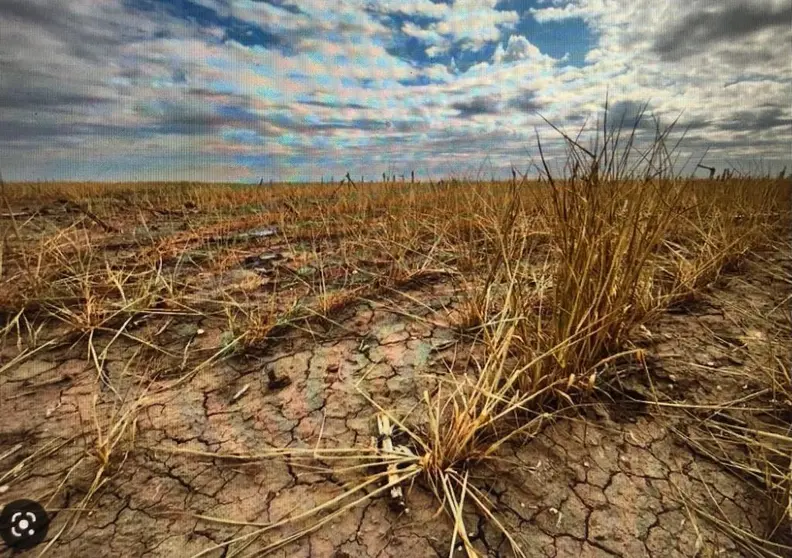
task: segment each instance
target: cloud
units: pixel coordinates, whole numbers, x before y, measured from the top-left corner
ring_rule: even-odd
[[[582,6],[571,3],[567,3],[566,5],[560,8],[555,6],[544,8],[530,8],[529,12],[538,23],[557,22],[573,18],[584,18],[591,13]]]
[[[439,33],[450,36],[455,41],[465,42],[472,49],[478,49],[486,43],[496,41],[501,38],[501,28],[513,26],[519,21],[519,14],[514,11],[503,11],[495,9],[498,0],[458,0],[453,4],[453,8],[441,21],[436,24],[436,28]]]
[[[478,96],[471,99],[452,103],[451,107],[459,112],[459,115],[464,118],[470,118],[476,116],[487,114],[497,114],[500,109],[500,99],[496,96]]]
[[[715,42],[732,42],[763,31],[772,31],[776,28],[789,30],[792,26],[792,4],[788,2],[748,2],[743,0],[718,2],[706,10],[689,13],[666,29],[664,33],[656,36],[651,49],[665,60],[679,60],[699,52],[709,44]],[[777,48],[778,45],[767,44],[767,48]]]
[[[432,58],[445,54],[455,45],[467,51],[478,51],[488,44],[501,39],[503,30],[513,27],[521,18],[516,11],[497,9],[498,0],[457,0],[452,4],[436,3],[426,0],[417,2],[387,3],[376,8],[380,13],[422,16],[422,21],[405,21],[400,30],[406,35],[422,41],[426,46],[426,55]]]
[[[535,125],[547,139],[548,155],[563,157],[536,111],[561,127],[576,129],[600,117],[606,93],[610,96],[610,121],[631,124],[641,105],[650,100],[644,133],[654,132],[650,114],[667,123],[681,115],[680,128],[690,128],[683,144],[701,153],[709,146],[708,163],[762,156],[769,161],[788,161],[792,137],[789,97],[792,84],[792,34],[789,1],[675,0],[660,4],[649,0],[554,0],[521,12],[510,9],[517,3],[485,0],[375,2],[371,0],[182,0],[76,0],[54,3],[47,0],[6,0],[0,3],[0,148],[4,176],[29,177],[39,172],[53,176],[134,179],[142,177],[235,177],[262,173],[262,166],[284,178],[312,177],[318,164],[326,174],[407,164],[442,174],[478,165],[487,155],[495,168],[529,157]],[[595,42],[579,67],[548,55],[548,33],[574,41],[568,19],[583,20]]]
[[[124,127],[111,124],[81,123],[41,123],[33,121],[24,122],[4,120],[0,122],[0,141],[12,143],[18,142],[26,145],[39,140],[43,140],[47,142],[55,142],[62,140],[60,145],[67,146],[71,143],[68,139],[82,136],[103,137],[119,135],[129,132]]]
[[[401,31],[408,36],[413,37],[431,45],[436,45],[445,42],[446,38],[433,28],[423,28],[412,22],[408,21],[403,24]]]
[[[369,3],[370,8],[385,13],[396,13],[411,16],[421,16],[436,19],[440,19],[449,13],[452,8],[449,4],[432,2],[431,0],[394,0],[389,1],[373,1]]]
[[[551,57],[542,54],[538,48],[529,41],[526,37],[519,35],[513,35],[509,37],[505,50],[499,43],[494,54],[493,59],[495,63],[509,63],[524,60],[533,60],[552,61]]]
[[[543,104],[537,101],[535,91],[525,91],[510,99],[507,104],[507,107],[514,110],[525,113],[533,113],[543,108]]]
[[[727,130],[740,132],[753,131],[768,131],[778,127],[792,127],[792,112],[781,107],[768,107],[757,110],[739,111],[732,115],[728,120],[718,123],[717,127],[722,130]]]
[[[350,108],[351,109],[365,109],[369,108],[364,105],[356,103],[336,103],[325,101],[320,101],[313,100],[309,101],[300,101],[301,104],[319,107],[338,109]]]

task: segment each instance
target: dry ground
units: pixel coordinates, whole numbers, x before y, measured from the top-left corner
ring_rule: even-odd
[[[471,201],[445,201],[448,190],[402,191],[404,214],[385,210],[395,202],[386,194],[352,202],[354,193],[274,188],[243,206],[227,188],[227,200],[197,194],[172,201],[110,191],[65,201],[41,191],[8,201],[0,222],[4,230],[0,378],[0,505],[22,497],[40,501],[53,516],[45,550],[53,556],[254,556],[311,522],[298,520],[262,533],[262,527],[335,498],[368,469],[347,470],[322,458],[255,457],[273,448],[376,448],[378,406],[417,431],[428,429],[425,399],[480,373],[487,359],[486,310],[474,304],[488,267],[479,260],[493,241],[486,215],[478,225],[443,218]],[[381,491],[311,532],[273,550],[274,556],[436,556],[455,555],[510,556],[514,552],[503,531],[510,532],[526,557],[676,557],[791,556],[792,543],[783,472],[789,472],[790,370],[792,243],[783,235],[739,255],[631,328],[626,337],[631,354],[608,362],[595,385],[542,405],[541,426],[506,442],[492,458],[465,464],[464,473],[490,501],[490,508],[504,530],[472,504],[460,515],[470,546],[455,535],[454,522],[422,476],[404,484],[406,511]],[[541,270],[551,256],[552,234],[537,229],[530,264]],[[416,449],[409,436],[397,428],[393,442]],[[492,197],[492,222],[496,224],[500,204]],[[384,484],[377,481],[362,491],[372,493]],[[39,555],[44,545],[22,555]],[[506,184],[489,187],[507,193]]]

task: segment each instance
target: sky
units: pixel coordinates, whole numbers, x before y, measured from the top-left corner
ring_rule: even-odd
[[[792,0],[314,0],[0,0],[0,171],[6,180],[115,180],[298,181],[339,179],[346,173],[371,181],[385,173],[402,175],[414,170],[418,178],[508,176],[511,165],[525,171],[538,160],[537,132],[555,163],[563,157],[558,138],[545,119],[569,133],[596,126],[608,97],[611,123],[624,117],[631,124],[642,103],[662,127],[677,119],[678,165],[697,163],[776,172],[792,160]],[[654,133],[655,124],[647,119],[640,133]]]

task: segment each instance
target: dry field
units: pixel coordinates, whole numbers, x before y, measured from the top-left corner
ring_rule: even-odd
[[[792,423],[790,181],[770,178],[684,179],[672,176],[662,140],[643,155],[640,173],[613,138],[591,155],[571,140],[565,179],[542,167],[543,181],[251,186],[190,184],[4,184],[0,212],[0,505],[22,497],[40,501],[53,517],[47,540],[27,556],[334,556],[723,557],[792,555]]]

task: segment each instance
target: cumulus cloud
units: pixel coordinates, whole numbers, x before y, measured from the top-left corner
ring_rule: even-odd
[[[380,1],[376,0],[369,3],[369,8],[385,13],[396,13],[411,16],[420,16],[440,19],[446,15],[451,9],[450,5],[443,3],[437,3],[430,0],[388,0]]]
[[[409,36],[413,37],[431,45],[437,45],[445,42],[445,37],[433,28],[423,28],[416,24],[408,21],[402,26],[402,32]]]
[[[551,57],[542,54],[539,49],[523,36],[519,35],[510,36],[505,49],[499,44],[494,54],[493,59],[495,63],[508,63],[523,60],[551,60]]]
[[[583,18],[591,14],[584,6],[568,3],[562,7],[552,6],[544,8],[530,8],[529,11],[532,15],[539,23],[543,23],[555,21],[561,21],[573,18]]]
[[[436,57],[446,53],[455,44],[469,51],[477,51],[487,44],[500,40],[503,30],[511,27],[519,21],[520,17],[516,11],[497,9],[498,0],[457,0],[451,4],[437,3],[425,1],[391,2],[379,4],[376,9],[382,13],[423,16],[425,20],[420,24],[409,21],[403,25],[402,32],[427,44],[426,53],[429,57]]]
[[[710,163],[762,156],[768,161],[788,162],[792,139],[792,66],[792,12],[788,0],[724,1],[676,0],[661,4],[648,0],[551,0],[519,13],[494,0],[431,1],[297,0],[78,0],[56,3],[45,0],[6,0],[0,3],[0,154],[4,176],[25,178],[51,176],[110,178],[235,178],[261,174],[263,166],[283,178],[309,178],[318,163],[330,172],[422,161],[426,169],[443,173],[489,157],[495,166],[525,155],[535,126],[544,126],[539,113],[562,127],[597,121],[607,92],[611,100],[612,120],[630,122],[647,100],[650,113],[666,123],[682,114],[680,124],[690,130],[684,143],[694,150],[709,149]],[[586,23],[595,41],[580,67],[546,54],[546,32],[563,33],[572,18]],[[546,28],[534,34],[520,24],[531,18]]]

